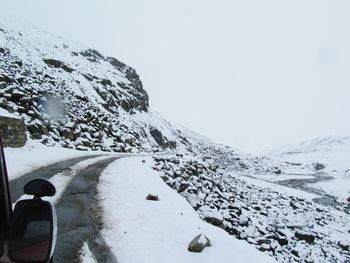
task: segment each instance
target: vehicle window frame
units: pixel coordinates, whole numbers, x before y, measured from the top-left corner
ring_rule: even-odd
[[[8,240],[12,214],[12,203],[9,188],[9,184],[6,164],[4,150],[1,138],[0,136],[0,225],[1,223],[0,232],[0,258],[5,253],[7,242]]]

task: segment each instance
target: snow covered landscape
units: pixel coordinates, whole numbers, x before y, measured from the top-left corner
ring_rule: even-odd
[[[295,172],[299,175],[305,174],[312,175],[314,179],[316,178],[320,180],[320,182],[316,182],[310,185],[323,191],[328,194],[333,196],[338,200],[346,203],[348,198],[350,198],[350,137],[327,137],[329,138],[316,139],[309,141],[303,142],[298,145],[291,145],[280,148],[270,152],[267,156],[276,160],[292,164],[295,168],[294,174]],[[321,179],[325,177],[325,181]],[[329,179],[326,177],[332,177]]]
[[[148,95],[136,70],[115,59],[90,48],[47,33],[37,28],[22,24],[5,15],[0,17],[0,117],[23,119],[28,139],[24,147],[5,149],[9,179],[13,183],[56,163],[83,157],[65,169],[51,170],[52,174],[48,179],[57,187],[57,196],[48,199],[60,208],[62,199],[68,204],[84,200],[84,191],[67,190],[89,169],[103,162],[103,167],[96,168],[101,174],[92,174],[97,181],[87,182],[93,204],[85,205],[89,219],[72,226],[67,223],[80,249],[74,256],[74,260],[89,262],[147,263],[204,262],[210,263],[241,262],[350,262],[350,137],[331,137],[283,147],[259,156],[245,153],[231,147],[219,144],[186,128],[168,121],[150,108]],[[94,223],[93,232],[84,230],[80,238],[79,229],[90,225],[90,221]],[[202,247],[201,253],[191,252],[191,241]],[[65,257],[65,251],[57,251],[60,255],[58,261]],[[62,211],[76,215],[65,207]]]

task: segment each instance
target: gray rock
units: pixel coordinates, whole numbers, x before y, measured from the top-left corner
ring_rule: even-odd
[[[32,136],[34,139],[38,139],[38,140],[42,139],[42,134],[38,133],[33,133]]]
[[[67,139],[73,140],[74,136],[73,135],[73,131],[67,128],[62,128],[61,131],[61,136],[65,137]]]
[[[191,252],[199,253],[203,251],[206,247],[210,247],[211,245],[211,243],[209,239],[203,234],[200,234],[194,238],[190,243],[188,249]]]
[[[41,131],[40,126],[39,128],[37,124],[30,124],[27,126],[27,130],[32,134],[36,134],[34,133],[41,134]]]
[[[314,243],[315,239],[315,237],[316,237],[314,233],[305,231],[303,231],[299,230],[295,232],[295,237],[300,240],[303,240],[310,244]]]
[[[346,251],[350,251],[350,243],[346,243],[345,241],[339,241],[338,244],[339,247]]]
[[[146,198],[146,200],[157,201],[159,201],[159,199],[158,195],[152,194],[149,193]]]
[[[49,66],[53,68],[61,68],[67,72],[71,73],[75,70],[71,68],[65,64],[61,61],[53,59],[43,59],[44,62]]]

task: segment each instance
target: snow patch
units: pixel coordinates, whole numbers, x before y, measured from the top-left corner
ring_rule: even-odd
[[[227,263],[238,262],[274,262],[273,259],[256,250],[252,246],[229,235],[223,230],[202,221],[187,201],[166,185],[161,179],[156,171],[152,170],[150,166],[152,162],[151,158],[123,158],[108,166],[102,175],[98,189],[104,215],[105,226],[103,234],[113,253],[117,255],[120,263],[138,263],[161,262],[167,263],[178,262],[190,263],[203,262]],[[187,250],[189,242],[200,233],[204,234],[212,241],[212,247],[206,249],[201,253],[192,253]],[[159,202],[146,201],[146,195],[151,192],[158,194],[160,198]]]
[[[83,245],[83,246],[80,252],[80,262],[83,263],[98,263],[95,257],[92,252],[91,252],[89,247],[87,243],[85,241]]]

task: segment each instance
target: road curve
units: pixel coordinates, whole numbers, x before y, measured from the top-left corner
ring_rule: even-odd
[[[49,179],[59,172],[70,169],[73,166],[79,162],[100,156],[101,155],[91,155],[89,156],[79,157],[59,162],[43,167],[37,169],[32,172],[26,174],[14,180],[10,181],[11,197],[12,201],[14,202],[20,198],[23,194],[23,188],[25,184],[31,180],[38,178]]]
[[[87,242],[92,252],[95,256],[98,262],[115,263],[117,262],[116,256],[111,253],[103,238],[100,233],[102,225],[102,212],[99,208],[97,193],[97,187],[100,175],[106,166],[120,157],[113,157],[97,163],[88,167],[77,174],[66,189],[62,197],[56,206],[58,217],[58,237],[54,262],[61,263],[67,262],[67,258],[71,262],[79,262],[78,253],[82,246],[83,242]]]
[[[84,242],[88,243],[90,249],[96,258],[98,262],[117,263],[116,257],[109,249],[100,233],[103,224],[102,219],[102,211],[100,211],[97,194],[97,187],[101,173],[110,163],[122,157],[112,157],[100,161],[85,168],[78,172],[64,191],[62,197],[56,205],[58,225],[58,234],[57,238],[56,251],[54,255],[54,263],[79,262],[79,252]],[[10,182],[12,200],[15,201],[23,194],[22,190],[24,185],[32,179],[39,178],[44,178],[48,179],[61,171],[68,170],[77,163],[100,155],[76,158],[54,164],[39,169]]]

